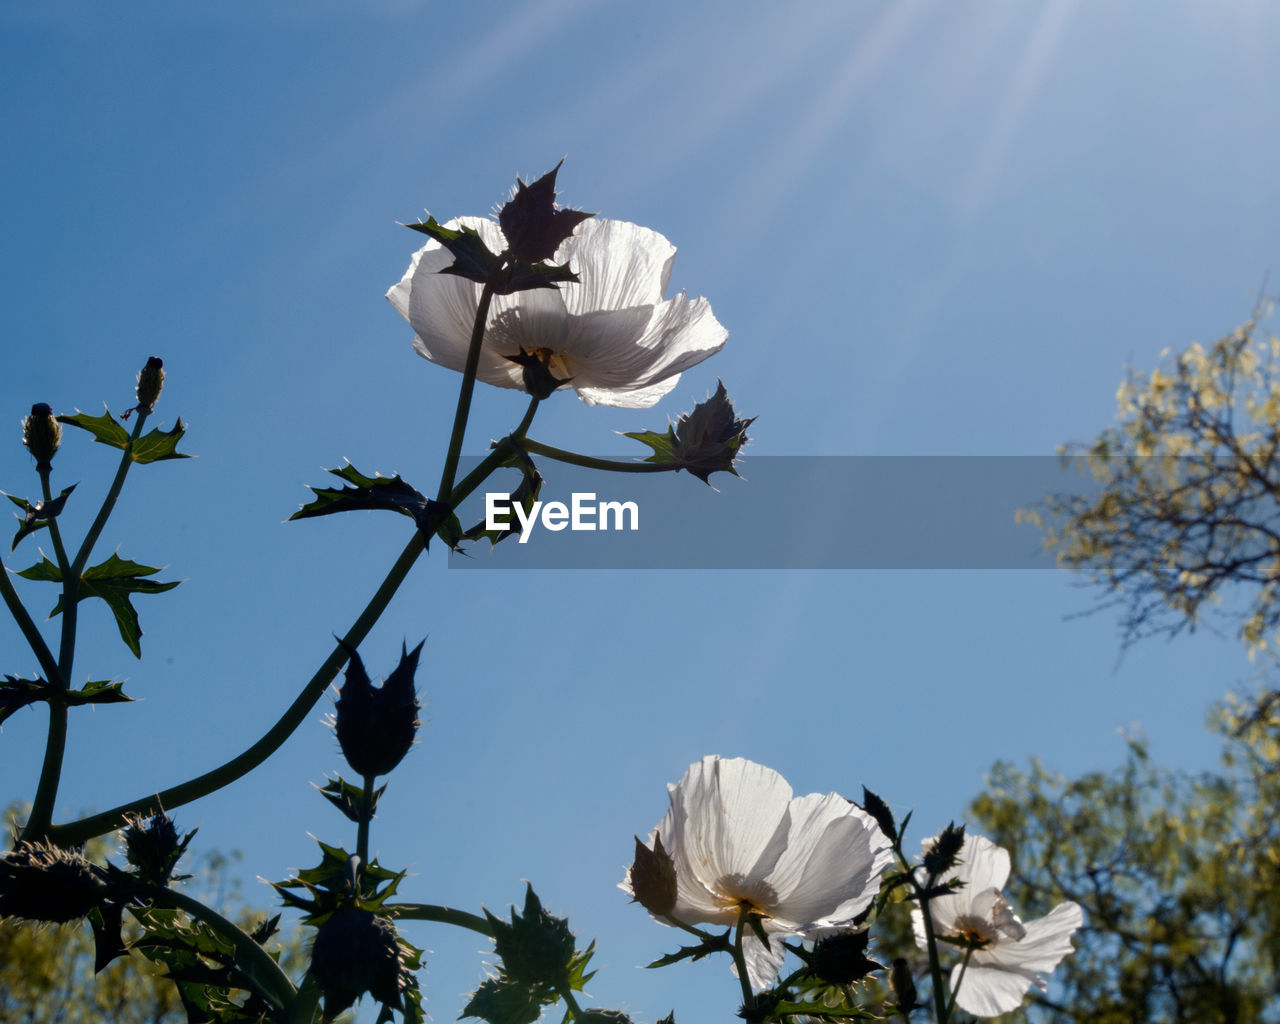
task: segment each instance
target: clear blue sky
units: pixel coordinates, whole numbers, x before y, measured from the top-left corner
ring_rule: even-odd
[[[370,513],[283,524],[341,459],[435,489],[459,377],[414,355],[409,328],[382,298],[422,239],[396,222],[490,212],[512,183],[568,158],[560,177],[563,202],[658,229],[680,247],[672,286],[709,297],[731,340],[648,413],[587,408],[566,392],[544,406],[534,436],[596,454],[633,451],[614,431],[658,428],[724,380],[741,413],[758,416],[751,454],[1045,455],[1110,423],[1123,366],[1152,367],[1162,349],[1215,338],[1247,318],[1266,275],[1280,267],[1276,113],[1280,12],[1265,2],[590,3],[435,4],[410,0],[293,0],[274,4],[8,5],[0,10],[1,184],[5,197],[0,313],[6,356],[0,399],[13,430],[0,453],[0,488],[34,496],[38,483],[16,428],[31,403],[123,411],[145,357],[162,355],[170,378],[157,417],[188,422],[190,460],[137,471],[101,545],[187,581],[170,595],[141,599],[144,661],[120,646],[104,608],[86,607],[77,678],[122,677],[140,703],[74,715],[59,820],[176,783],[229,757],[265,730],[348,625],[408,537],[408,520]],[[1116,729],[1141,722],[1160,760],[1198,768],[1215,755],[1200,723],[1207,703],[1254,671],[1235,642],[1210,635],[1137,647],[1122,662],[1113,618],[1063,619],[1093,600],[1055,572],[457,572],[433,549],[362,650],[375,675],[391,669],[401,641],[429,636],[418,681],[427,704],[421,742],[393,778],[372,838],[383,864],[413,869],[406,896],[473,909],[519,900],[524,878],[600,947],[593,997],[651,1022],[674,1007],[681,1021],[731,1013],[736,991],[724,965],[633,970],[678,943],[615,889],[633,842],[663,815],[666,784],[704,753],[747,756],[780,770],[800,793],[873,787],[928,834],[961,814],[994,760],[1038,756],[1068,774],[1113,765],[1123,753]],[[322,709],[257,775],[175,814],[205,845],[244,850],[247,875],[275,878],[315,860],[309,833],[353,846],[352,829],[309,788],[342,765]],[[422,983],[435,1020],[451,1020],[482,973],[474,935],[421,928],[409,934],[433,951]],[[72,436],[54,465],[57,487],[80,480],[66,528],[83,530],[114,464],[109,451]],[[43,741],[42,714],[15,715],[0,736],[2,797],[31,797]],[[517,393],[482,388],[467,449],[475,454],[514,425],[524,408]],[[15,628],[3,626],[4,672],[35,671]],[[721,487],[726,514],[750,499],[750,483]],[[5,561],[14,570],[35,560],[38,536]],[[41,614],[55,595],[24,589]]]

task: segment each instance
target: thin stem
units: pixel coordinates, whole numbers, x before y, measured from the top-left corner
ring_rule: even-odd
[[[913,872],[911,879],[921,897],[919,901],[926,939],[927,950],[929,958],[931,985],[933,993],[937,1024],[946,1024],[950,1016],[943,987],[943,980],[932,916],[929,906],[930,899],[925,896],[915,881]],[[928,880],[928,888],[932,888],[937,880],[931,876]]]
[[[494,933],[487,919],[464,911],[437,905],[413,903],[385,904],[384,909],[393,915],[396,919],[428,921],[447,924],[467,929],[492,938]]]
[[[951,995],[947,1007],[948,1019],[955,1007],[957,995],[974,950],[971,946],[966,949],[955,984],[952,988]]]
[[[557,448],[528,438],[522,438],[519,442],[521,448],[530,454],[537,454],[558,461],[591,469],[625,473],[645,473],[668,472],[681,468],[674,464],[663,464],[644,462],[626,462],[587,456]]]
[[[68,688],[66,680],[62,677],[56,660],[17,594],[10,577],[10,571],[0,564],[0,593],[11,615],[21,630],[48,681],[53,685],[64,690]]]
[[[580,1020],[584,1014],[573,993],[572,989],[566,985],[556,987],[556,992],[565,1002],[572,1014],[574,1020]]]
[[[47,525],[52,541],[59,568],[65,578],[70,575],[70,565],[62,539],[57,517],[50,517]],[[41,482],[42,496],[46,508],[52,503],[51,472],[50,468],[43,467],[38,470]]]
[[[368,851],[369,841],[369,824],[373,815],[374,789],[375,776],[365,775],[363,779],[363,790],[358,824],[357,847],[356,855],[362,867],[369,863]]]
[[[743,997],[743,1009],[749,1009],[753,1002],[753,994],[748,975],[747,967],[743,950],[744,932],[750,912],[750,906],[744,901],[740,908],[739,917],[734,936],[733,956]]]
[[[221,766],[195,778],[154,795],[145,795],[107,811],[48,829],[49,838],[61,845],[74,845],[121,827],[125,814],[145,812],[159,805],[170,810],[221,789],[254,769],[275,752],[305,719],[346,661],[346,650],[338,644],[288,709],[264,736],[242,753]],[[342,639],[352,648],[358,647],[381,615],[425,548],[424,537],[417,531],[403,551],[374,596]],[[456,506],[472,493],[490,473],[510,458],[509,442],[504,439],[449,495],[449,503]]]
[[[52,813],[58,790],[65,751],[68,720],[68,706],[61,700],[50,700],[49,705],[49,719],[45,749],[40,776],[29,816],[22,834],[23,841],[33,842],[42,839],[51,832]]]
[[[532,422],[536,412],[540,403],[540,399],[536,397],[531,397],[530,403],[522,420],[515,430],[511,433],[510,437],[514,440],[519,442],[524,440],[527,431]]]
[[[106,523],[112,512],[120,494],[127,474],[133,463],[132,450],[134,442],[141,436],[143,427],[149,415],[149,411],[144,408],[139,408],[135,422],[129,441],[122,454],[119,466],[100,509],[84,538],[71,567],[71,575],[78,580]]]
[[[464,438],[488,314],[493,293],[492,284],[486,283],[482,288],[472,332],[455,414],[455,418],[438,493],[438,500],[443,502],[453,489],[454,480]]]
[[[278,1009],[289,1007],[294,1003],[297,993],[291,981],[268,952],[235,924],[194,898],[167,888],[149,887],[145,892],[154,902],[182,910],[204,923],[230,942],[234,948],[237,967],[258,987],[262,994]]]
[[[313,1024],[318,1006],[321,993],[320,985],[308,970],[297,990],[296,996],[289,1008],[285,1020],[290,1024]]]

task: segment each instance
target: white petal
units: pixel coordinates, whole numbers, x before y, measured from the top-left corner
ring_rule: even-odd
[[[1020,941],[1002,941],[974,953],[973,962],[1023,969],[1036,973],[1049,973],[1072,951],[1071,936],[1083,923],[1082,909],[1075,902],[1066,902],[1056,907],[1046,916],[1024,923],[1025,935]]]
[[[674,388],[679,380],[679,374],[653,385],[633,390],[582,388],[576,389],[581,400],[588,405],[604,405],[613,407],[639,409],[651,407]]]
[[[941,876],[939,882],[959,880],[965,883],[958,891],[931,899],[929,904],[936,931],[940,934],[952,934],[955,930],[956,917],[971,913],[975,897],[989,889],[1002,889],[1009,875],[1010,865],[1008,852],[983,836],[967,835],[954,868]],[[928,839],[922,844],[927,850],[935,839]]]
[[[580,282],[564,285],[565,302],[570,312],[579,314],[599,309],[613,309],[654,305],[663,299],[675,256],[675,247],[659,233],[628,222],[594,218],[583,223],[556,254],[556,262],[567,262],[580,278]]]
[[[802,927],[848,920],[864,910],[879,890],[879,876],[892,860],[891,845],[870,816],[835,793],[824,795],[814,794],[791,801],[791,826],[788,844],[768,880],[778,895],[775,917]]]
[[[1035,981],[1035,972],[1025,972],[981,965],[971,961],[961,978],[961,968],[958,964],[951,972],[950,984],[955,993],[956,1005],[967,1012],[979,1017],[993,1017],[1010,1012],[1020,1005],[1027,991]]]
[[[691,766],[671,797],[684,805],[685,818],[680,850],[694,876],[712,891],[733,896],[729,886],[749,886],[765,880],[786,845],[791,789],[782,776],[767,767],[742,759],[722,759],[712,755]]]
[[[743,946],[743,955],[746,962],[749,982],[753,991],[758,993],[771,986],[778,976],[786,955],[784,943],[787,939],[798,937],[793,933],[769,933],[769,944],[768,949],[749,927],[744,935]],[[736,964],[733,970],[736,976]]]

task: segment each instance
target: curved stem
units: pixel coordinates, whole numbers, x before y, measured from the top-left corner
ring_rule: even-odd
[[[681,467],[673,464],[661,464],[645,462],[626,462],[587,456],[550,446],[528,438],[524,438],[519,440],[520,448],[531,454],[537,454],[558,461],[591,469],[625,473],[650,473],[675,471]]]
[[[22,840],[30,842],[38,841],[49,834],[65,751],[68,720],[68,707],[63,700],[51,700],[49,704],[49,720],[45,749],[40,776],[30,813],[22,833]]]
[[[437,905],[413,903],[385,904],[384,909],[391,913],[396,919],[428,921],[447,924],[467,929],[492,938],[494,933],[487,919],[464,911]]]
[[[486,282],[481,291],[455,413],[455,417],[437,499],[444,502],[453,489],[454,480],[464,438],[488,314],[493,294],[492,284]]]
[[[288,1024],[313,1024],[318,1006],[321,993],[319,984],[309,971],[304,977],[301,984],[285,1018]]]
[[[201,921],[231,943],[235,952],[237,966],[259,989],[261,993],[279,1010],[293,1005],[297,993],[292,983],[268,952],[235,924],[194,898],[167,888],[149,887],[143,892],[157,904],[166,904],[173,908],[182,910]]]
[[[48,681],[53,685],[65,690],[69,687],[67,681],[62,677],[56,660],[17,594],[9,577],[10,571],[0,564],[0,593],[10,613],[22,632]]]
[[[532,422],[540,403],[540,399],[536,397],[531,397],[530,403],[522,420],[510,436],[514,441],[523,442],[528,429]]]
[[[193,779],[156,794],[148,794],[104,812],[48,829],[49,838],[62,845],[74,845],[121,827],[127,813],[142,813],[159,806],[170,810],[216,791],[248,773],[266,760],[305,719],[346,661],[345,649],[339,643],[279,720],[264,736],[242,753],[221,766]],[[424,536],[417,531],[403,551],[374,596],[342,639],[351,647],[358,647],[381,615],[425,548]],[[453,506],[461,503],[496,469],[510,458],[509,440],[503,439],[453,491],[448,500]]]
[[[580,1020],[584,1014],[573,993],[572,989],[568,985],[557,986],[556,991],[559,996],[564,1000],[572,1015],[574,1020]]]
[[[947,1013],[948,1019],[955,1008],[956,998],[974,950],[972,947],[966,949],[964,957],[947,1005]]]
[[[736,967],[743,998],[743,1009],[749,1009],[753,1002],[753,994],[749,980],[747,967],[743,950],[744,934],[750,912],[749,904],[744,901],[740,908],[739,918],[735,931],[733,951],[733,957]]]

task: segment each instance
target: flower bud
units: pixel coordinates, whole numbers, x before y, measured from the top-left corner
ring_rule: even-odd
[[[167,885],[178,862],[195,833],[194,829],[180,840],[172,819],[161,809],[149,817],[127,815],[127,826],[123,831],[126,859],[141,880],[161,887]]]
[[[917,991],[909,964],[904,958],[896,958],[893,963],[891,974],[891,985],[896,997],[898,1010],[905,1016],[909,1016],[912,1011],[918,1007]]]
[[[401,955],[395,927],[390,920],[365,910],[349,909],[336,912],[320,925],[313,945],[310,972],[320,985],[325,1001],[325,1019],[331,1019],[367,992],[384,1005],[400,1006]]]
[[[138,375],[136,391],[139,412],[152,413],[161,393],[165,377],[162,359],[152,356]]]
[[[105,887],[90,864],[78,853],[42,843],[24,843],[0,859],[0,917],[8,916],[53,923],[63,923],[82,918],[100,903],[105,893]]]
[[[868,958],[866,954],[870,933],[864,930],[839,932],[819,940],[813,951],[812,968],[815,974],[827,983],[837,985],[849,985],[874,971],[882,970],[884,966]]]
[[[523,914],[513,911],[510,924],[486,912],[486,917],[493,931],[496,953],[501,958],[506,975],[514,981],[532,989],[543,987],[553,990],[567,982],[569,967],[575,953],[575,941],[566,918],[557,918],[545,910],[529,884]]]
[[[635,859],[628,873],[628,879],[634,901],[639,903],[652,914],[658,917],[666,917],[675,906],[677,895],[677,881],[674,863],[663,847],[660,835],[655,835],[655,845],[651,849],[635,837]]]
[[[374,689],[357,652],[347,646],[349,658],[345,679],[335,706],[335,728],[344,757],[355,772],[366,778],[389,773],[397,766],[411,747],[419,724],[417,713],[419,708],[413,679],[423,644],[410,653],[402,645],[402,657],[397,667],[379,689]]]
[[[54,416],[50,405],[46,403],[37,403],[32,406],[31,412],[23,423],[23,442],[37,462],[37,469],[46,472],[51,468],[51,460],[61,444],[62,428]]]

